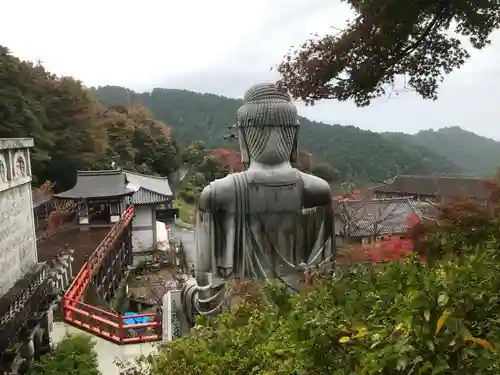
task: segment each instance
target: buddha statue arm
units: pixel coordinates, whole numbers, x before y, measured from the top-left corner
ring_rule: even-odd
[[[207,186],[203,191],[200,197],[196,223],[196,242],[195,265],[195,278],[188,281],[183,289],[182,295],[185,315],[189,322],[193,324],[195,315],[210,315],[218,311],[224,298],[225,287],[214,281],[214,274],[216,269],[215,252],[216,245],[219,241],[221,233],[217,233],[217,227],[211,209],[213,196],[211,192],[211,187]]]
[[[207,286],[211,284],[211,278],[213,250],[215,240],[214,235],[215,224],[213,219],[214,219],[210,212],[211,202],[211,188],[210,185],[204,188],[200,196],[199,204],[197,212],[196,225],[196,242],[195,265],[195,276],[198,286],[203,287]]]

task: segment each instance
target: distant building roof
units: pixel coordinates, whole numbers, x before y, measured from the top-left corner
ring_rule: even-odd
[[[126,196],[134,194],[136,190],[127,186],[125,175],[121,170],[101,170],[97,171],[77,171],[77,182],[73,188],[64,192],[53,195],[57,198],[68,199],[97,198],[106,198]]]
[[[375,193],[395,193],[407,195],[417,195],[434,196],[444,198],[449,198],[454,196],[461,195],[471,198],[480,199],[485,199],[489,196],[483,179],[462,177],[430,176],[423,176],[401,175],[384,184],[373,187],[370,190]]]
[[[111,170],[89,171],[77,171],[77,181],[74,188],[53,196],[57,198],[68,199],[95,198],[103,198],[118,197],[132,195],[132,202],[135,204],[144,204],[161,203],[167,201],[172,198],[172,193],[167,178],[161,177],[143,175],[135,172],[125,171],[118,169]]]
[[[334,202],[340,217],[340,227],[336,229],[337,234],[353,237],[398,234],[405,233],[409,228],[409,216],[414,215],[421,216],[419,210],[415,207],[411,198],[406,197],[402,198],[379,199],[365,200],[350,200],[350,199]]]
[[[133,204],[143,204],[162,203],[172,198],[172,192],[166,177],[149,176],[129,171],[124,171],[127,181],[138,189],[132,197]]]

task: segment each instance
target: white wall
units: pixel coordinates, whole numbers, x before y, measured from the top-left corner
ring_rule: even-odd
[[[28,271],[37,263],[37,255],[35,229],[33,213],[33,207],[30,183],[25,183],[0,192],[0,297],[6,292]]]
[[[154,205],[135,205],[135,217],[132,225],[133,231],[132,238],[133,250],[134,252],[150,250],[155,246],[156,221],[154,217],[155,213],[154,209]]]

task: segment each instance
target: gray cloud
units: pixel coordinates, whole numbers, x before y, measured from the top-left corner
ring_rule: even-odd
[[[500,128],[497,124],[500,117],[500,108],[497,104],[497,97],[500,90],[500,33],[494,35],[492,46],[482,51],[474,51],[472,57],[460,71],[455,72],[446,78],[440,89],[440,95],[437,101],[424,100],[414,93],[408,92],[374,101],[372,105],[366,108],[358,108],[351,103],[341,103],[334,101],[323,101],[312,107],[300,106],[301,114],[313,120],[346,125],[354,125],[375,131],[396,131],[414,133],[420,130],[448,126],[458,126],[485,136],[500,140]],[[337,7],[346,17],[347,13],[337,4],[328,8],[319,6],[323,1],[317,1],[318,8],[297,7],[292,15],[274,13],[269,18],[269,25],[260,28],[248,38],[240,43],[217,64],[188,75],[181,76],[164,83],[164,87],[182,88],[202,92],[210,92],[231,97],[241,97],[246,88],[256,82],[276,79],[276,74],[270,71],[270,67],[276,65],[288,48],[286,41],[294,40],[296,44],[304,40],[310,32],[314,32],[314,21],[324,13],[327,14]]]
[[[7,2],[2,8],[3,21],[0,25],[1,42],[23,59],[42,60],[47,68],[54,73],[74,76],[88,85],[116,84],[142,91],[156,87],[179,88],[240,98],[252,83],[276,79],[276,72],[269,69],[278,64],[291,45],[300,45],[313,32],[326,33],[331,26],[342,27],[352,14],[344,2],[321,0],[255,0],[251,3],[220,0],[213,2],[190,0],[183,2],[163,2],[143,0],[139,6],[131,0],[83,1],[78,0],[60,7],[47,7],[45,3],[34,0],[20,0],[16,2]],[[471,60],[460,70],[447,77],[441,88],[439,100],[435,102],[423,100],[411,92],[375,101],[369,108],[357,108],[351,103],[323,101],[310,108],[300,107],[301,113],[309,118],[330,123],[349,124],[376,131],[402,131],[412,133],[422,129],[455,125],[500,140],[500,129],[497,124],[500,114],[496,98],[500,89],[500,34],[496,33],[491,46],[483,51],[475,51]],[[24,26],[19,30],[17,14],[24,14]],[[67,15],[79,14],[79,20]]]

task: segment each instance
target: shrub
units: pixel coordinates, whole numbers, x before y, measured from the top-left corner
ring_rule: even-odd
[[[500,360],[497,351],[500,340],[500,237],[496,220],[492,220],[481,227],[482,236],[471,246],[470,235],[459,228],[456,232],[449,228],[429,232],[427,242],[441,255],[434,261],[424,265],[416,253],[396,262],[371,265],[353,265],[339,276],[320,279],[318,287],[296,294],[291,294],[283,288],[273,284],[266,284],[262,289],[263,298],[245,297],[235,306],[217,317],[200,319],[193,334],[163,346],[158,353],[138,360],[143,367],[140,373],[154,375],[250,374],[385,375],[496,375],[500,373]]]
[[[98,366],[97,355],[94,349],[95,345],[91,336],[80,334],[76,335],[67,336],[58,343],[52,352],[42,357],[40,361],[36,362],[33,371],[33,375],[101,375]]]

